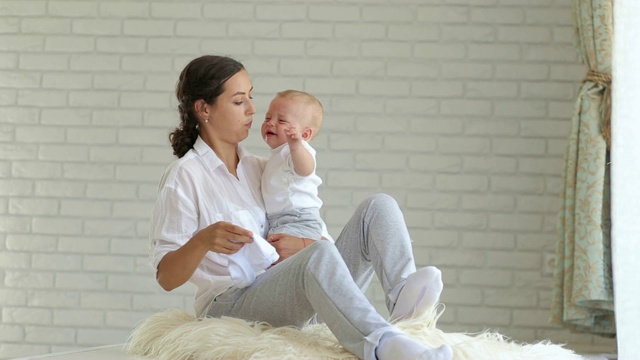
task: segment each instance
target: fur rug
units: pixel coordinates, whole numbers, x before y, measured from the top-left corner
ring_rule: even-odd
[[[265,323],[249,322],[229,317],[197,319],[192,315],[180,310],[168,310],[151,316],[136,327],[130,336],[125,347],[129,354],[160,360],[182,360],[249,359],[253,360],[272,359],[288,360],[311,359],[341,359],[358,360],[355,356],[340,346],[336,339],[324,324],[310,325],[300,330],[290,327],[272,327]],[[456,333],[446,333],[436,328],[436,322],[442,312],[435,308],[418,318],[398,322],[396,326],[413,338],[427,346],[436,347],[444,343],[450,344],[454,352],[454,360],[577,360],[584,359],[572,351],[561,346],[545,341],[533,344],[524,344],[513,341],[497,333],[485,332],[476,334]]]

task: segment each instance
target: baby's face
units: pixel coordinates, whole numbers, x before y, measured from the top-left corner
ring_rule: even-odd
[[[261,134],[266,143],[273,149],[278,147],[287,142],[287,136],[284,130],[292,126],[296,127],[299,133],[303,130],[304,120],[309,116],[304,106],[299,102],[277,96],[270,104],[261,128]]]

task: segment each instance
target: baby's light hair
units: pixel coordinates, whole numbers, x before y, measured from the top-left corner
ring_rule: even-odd
[[[312,107],[311,113],[311,117],[309,120],[309,126],[313,129],[312,138],[316,136],[320,129],[323,119],[323,107],[321,102],[314,96],[304,91],[288,89],[277,93],[276,97],[298,101],[302,101],[306,105]]]

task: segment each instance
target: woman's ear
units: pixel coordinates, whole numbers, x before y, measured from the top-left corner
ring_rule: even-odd
[[[301,135],[303,140],[307,141],[311,140],[313,133],[313,129],[309,127],[308,127],[304,129]]]
[[[194,110],[197,116],[203,120],[209,117],[207,104],[203,99],[199,99],[194,102]]]

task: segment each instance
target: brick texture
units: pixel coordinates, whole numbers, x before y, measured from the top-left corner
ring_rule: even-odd
[[[322,212],[331,233],[336,237],[359,201],[371,194],[382,191],[394,196],[403,210],[413,238],[417,266],[434,265],[443,269],[446,286],[441,300],[448,306],[438,325],[446,331],[478,331],[492,328],[523,342],[549,339],[583,351],[612,352],[615,342],[573,333],[548,323],[552,278],[545,266],[545,255],[554,253],[555,221],[565,144],[574,98],[585,70],[572,45],[571,1],[461,0],[355,0],[326,3],[315,1],[248,0],[220,3],[198,0],[176,1],[2,1],[0,18],[0,358],[11,358],[123,342],[136,322],[163,308],[191,309],[193,285],[165,294],[155,282],[147,257],[149,216],[162,170],[173,160],[166,136],[178,124],[173,91],[180,70],[190,59],[205,53],[229,54],[244,63],[253,79],[258,124],[274,92],[294,87],[317,94],[326,110],[325,127],[315,142],[319,157],[318,171],[324,181],[320,193],[325,203]],[[262,156],[268,153],[255,126],[245,145]],[[385,309],[383,296],[375,280],[367,294],[378,309]]]

